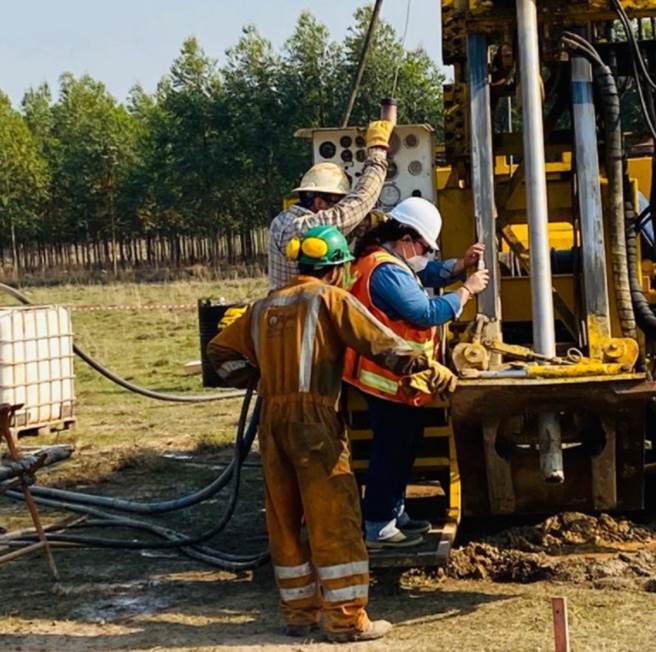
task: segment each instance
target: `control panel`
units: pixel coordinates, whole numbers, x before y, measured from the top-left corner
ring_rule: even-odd
[[[424,197],[430,201],[435,202],[434,145],[434,130],[427,124],[397,125],[391,137],[388,155],[389,166],[387,176],[377,206],[386,211],[392,209],[400,200],[413,196]],[[313,145],[313,163],[330,162],[342,166],[353,186],[361,174],[366,157],[365,128],[350,127],[345,129],[331,128],[304,129],[297,132],[297,136],[311,138]]]

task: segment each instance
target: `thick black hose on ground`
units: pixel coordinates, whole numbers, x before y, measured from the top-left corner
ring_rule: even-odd
[[[236,506],[239,492],[240,473],[244,440],[244,434],[250,401],[255,387],[251,386],[247,391],[241,410],[234,449],[234,471],[232,475],[232,489],[228,505],[218,524],[201,534],[191,537],[146,523],[104,513],[99,510],[74,503],[70,504],[41,497],[34,498],[43,504],[72,510],[76,512],[93,514],[102,518],[112,520],[116,527],[127,527],[145,530],[167,539],[165,542],[131,541],[89,536],[60,534],[47,534],[49,541],[75,544],[91,547],[140,550],[149,549],[183,549],[186,554],[229,570],[244,570],[264,563],[268,557],[265,553],[249,556],[233,555],[212,549],[197,549],[198,545],[212,538],[222,531],[230,519]],[[7,492],[10,497],[20,499],[22,495],[17,492]],[[28,539],[24,536],[20,541]],[[256,420],[252,419],[251,424]]]
[[[136,385],[119,376],[104,366],[74,344],[73,349],[78,356],[99,373],[111,381],[129,391],[157,400],[182,403],[197,403],[238,398],[245,396],[242,390],[204,396],[182,396],[159,392]],[[18,290],[1,282],[0,289],[8,293],[25,305],[35,305],[29,298]]]
[[[30,489],[35,496],[68,501],[83,505],[89,505],[108,508],[124,512],[139,514],[159,514],[183,509],[197,504],[216,494],[230,482],[236,465],[241,465],[250,450],[257,432],[261,402],[258,398],[247,430],[240,444],[239,452],[217,478],[203,488],[184,497],[163,501],[144,502],[104,496],[95,495],[34,485]],[[244,402],[248,408],[250,397],[247,403],[245,397]]]
[[[93,521],[89,520],[75,525],[76,529],[87,527],[92,528],[109,527],[113,529],[124,528],[130,528],[148,532],[162,538],[176,542],[185,537],[181,533],[150,523],[108,513],[92,507],[86,507],[62,501],[39,498],[34,498],[38,504],[55,509],[96,516],[99,520]],[[252,569],[266,562],[269,557],[268,552],[256,553],[249,555],[238,555],[202,545],[188,546],[180,545],[179,550],[191,558],[196,559],[225,570],[238,571]],[[4,537],[1,541],[5,544],[29,544],[37,540],[35,532],[14,537]],[[64,544],[82,547],[88,546],[87,537],[80,536],[78,542]],[[22,493],[14,491],[8,491],[7,496],[15,500],[22,501],[23,497]],[[107,547],[124,547],[113,545],[119,540],[112,538],[106,538]]]

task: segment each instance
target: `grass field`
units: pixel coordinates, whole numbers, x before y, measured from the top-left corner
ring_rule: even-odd
[[[55,584],[40,553],[0,566],[0,650],[28,652],[143,650],[261,650],[281,652],[333,649],[323,642],[305,643],[280,636],[276,591],[270,566],[240,575],[219,571],[165,551],[144,553],[91,549],[59,549],[54,552],[62,579]],[[651,649],[656,635],[656,594],[615,585],[616,590],[599,590],[588,584],[541,582],[523,585],[452,579],[410,571],[403,576],[400,588],[377,575],[371,594],[371,614],[391,619],[396,626],[388,640],[350,647],[357,651],[400,650],[552,650],[550,596],[565,595],[569,603],[572,649],[598,651]],[[208,482],[230,455],[229,445],[235,428],[240,400],[198,405],[165,404],[128,394],[77,362],[78,424],[74,430],[37,441],[75,441],[75,458],[41,477],[43,483],[77,487],[89,492],[146,498],[179,496]],[[143,310],[139,308],[160,304],[194,304],[199,297],[224,297],[229,301],[255,298],[265,292],[266,284],[262,278],[212,283],[132,284],[24,289],[35,301],[73,305],[129,305],[135,308],[119,311],[72,312],[77,344],[124,377],[151,388],[178,393],[202,393],[199,376],[184,376],[182,364],[199,356],[196,311]],[[261,481],[256,454],[245,470],[239,508],[228,529],[214,542],[217,546],[241,551],[259,549],[265,544]],[[217,521],[223,504],[221,495],[204,506],[165,517],[161,522],[194,533]],[[28,525],[23,507],[0,498],[0,526],[11,529]],[[59,516],[44,509],[46,522]]]

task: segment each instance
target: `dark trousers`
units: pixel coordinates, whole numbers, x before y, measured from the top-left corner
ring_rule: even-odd
[[[397,511],[403,503],[406,488],[423,433],[424,427],[422,409],[381,399],[370,395],[366,395],[369,408],[370,421],[373,432],[373,439],[369,466],[367,474],[364,502],[364,517],[365,521],[388,522],[398,515]]]

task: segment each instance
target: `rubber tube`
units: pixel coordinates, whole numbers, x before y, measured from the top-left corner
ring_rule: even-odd
[[[241,464],[236,462],[232,478],[233,482],[229,503],[218,524],[209,530],[197,536],[191,537],[175,533],[176,540],[156,543],[135,541],[123,541],[98,537],[89,537],[61,534],[54,534],[48,535],[48,541],[78,544],[93,547],[121,549],[152,549],[191,548],[212,538],[222,531],[234,512],[238,498]],[[244,430],[250,402],[254,388],[251,386],[242,405],[234,448],[234,460],[239,460],[241,455]],[[98,510],[84,508],[80,505],[74,505],[73,511],[101,514]],[[264,555],[257,555],[243,564],[264,563],[265,559]],[[34,497],[44,504],[51,503],[62,505],[61,501],[49,501],[43,498]],[[128,527],[150,527],[150,525],[133,521]],[[6,494],[13,498],[21,498],[20,493],[11,491]],[[117,520],[117,524],[121,522],[130,523],[129,519]],[[203,551],[202,555],[208,556]]]
[[[95,495],[35,485],[31,487],[32,493],[36,496],[59,499],[83,505],[91,505],[136,514],[159,514],[184,509],[197,504],[216,494],[228,484],[232,478],[236,462],[239,466],[247,456],[256,435],[262,401],[258,398],[246,433],[240,442],[238,454],[220,474],[217,478],[205,487],[184,497],[164,501],[144,502]]]
[[[616,301],[622,335],[635,339],[637,335],[632,299],[627,252],[627,241],[625,223],[625,206],[623,182],[623,151],[619,95],[613,74],[609,66],[597,64],[593,66],[594,76],[602,102],[605,143],[606,170],[608,182],[610,223],[609,221],[611,263]]]

